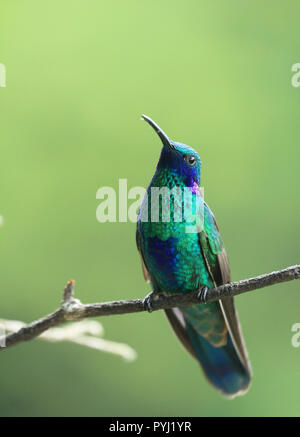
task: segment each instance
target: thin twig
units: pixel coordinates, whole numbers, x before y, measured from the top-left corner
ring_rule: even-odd
[[[66,341],[74,343],[100,351],[117,355],[128,361],[134,361],[137,355],[135,350],[126,344],[116,342],[101,338],[104,334],[104,329],[102,325],[99,321],[91,320],[81,320],[81,321],[70,323],[62,327],[57,327],[51,328],[40,335],[37,339],[45,340],[51,342],[59,342]],[[16,332],[26,326],[26,324],[20,321],[0,319],[0,326],[7,332]]]
[[[90,317],[126,314],[145,311],[144,303],[143,299],[117,301],[101,303],[87,304],[83,304],[73,296],[74,285],[74,281],[69,281],[64,291],[63,301],[61,307],[52,313],[23,327],[16,332],[0,337],[0,351],[22,342],[34,339],[50,328],[61,324],[69,320],[79,320]],[[206,295],[206,302],[211,302],[258,289],[278,283],[289,281],[300,278],[300,265],[295,265],[279,271],[277,271],[252,278],[219,286],[215,288],[209,289]],[[152,306],[153,310],[167,309],[180,306],[191,306],[199,303],[198,292],[193,291],[189,293],[167,295],[163,293],[156,295],[152,302]]]

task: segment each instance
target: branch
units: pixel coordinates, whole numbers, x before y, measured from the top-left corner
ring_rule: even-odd
[[[114,315],[133,313],[145,311],[143,299],[117,301],[101,303],[87,304],[82,304],[79,300],[74,298],[74,281],[69,281],[64,290],[63,300],[60,308],[48,315],[23,327],[16,332],[0,337],[0,351],[22,342],[31,340],[39,336],[48,329],[70,320],[79,320],[90,317]],[[295,265],[288,268],[237,282],[222,285],[215,288],[209,289],[205,297],[205,302],[211,302],[230,297],[283,282],[289,281],[300,278],[300,265]],[[180,306],[190,306],[199,304],[198,292],[185,293],[187,294],[168,294],[163,293],[157,294],[151,303],[153,310],[167,309]]]

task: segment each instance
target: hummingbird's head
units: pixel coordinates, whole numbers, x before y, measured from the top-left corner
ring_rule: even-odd
[[[187,186],[191,186],[195,183],[200,187],[201,160],[197,152],[190,147],[181,143],[172,141],[155,122],[145,115],[141,116],[156,132],[162,141],[163,145],[159,161],[157,167],[158,170],[163,168],[170,170],[170,174],[175,173],[176,176],[180,178],[183,183]]]

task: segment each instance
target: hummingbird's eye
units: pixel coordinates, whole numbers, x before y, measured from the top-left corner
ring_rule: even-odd
[[[193,155],[185,155],[184,158],[187,164],[191,166],[194,166],[196,163],[196,157]]]

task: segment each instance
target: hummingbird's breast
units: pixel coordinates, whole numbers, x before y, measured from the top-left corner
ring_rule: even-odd
[[[199,235],[195,228],[194,232],[188,232],[186,227],[189,223],[184,213],[187,209],[188,203],[201,196],[199,188],[193,180],[187,188],[178,172],[163,168],[155,173],[139,211],[138,226],[141,239],[143,255],[152,280],[153,287],[165,291],[189,291],[198,289],[202,285],[213,286],[212,282],[206,267],[199,242]],[[154,201],[154,189],[161,189],[160,203]],[[190,197],[183,193],[185,187],[189,191]],[[169,208],[168,213],[164,215],[163,209]],[[170,190],[166,193],[162,190]],[[171,192],[172,196],[168,198]]]
[[[160,290],[172,292],[197,290],[202,285],[212,286],[211,280],[208,274],[206,267],[197,239],[190,236],[183,236],[177,237],[171,236],[167,239],[161,239],[159,235],[148,236],[143,239],[144,253],[145,260],[149,270],[154,286]]]

